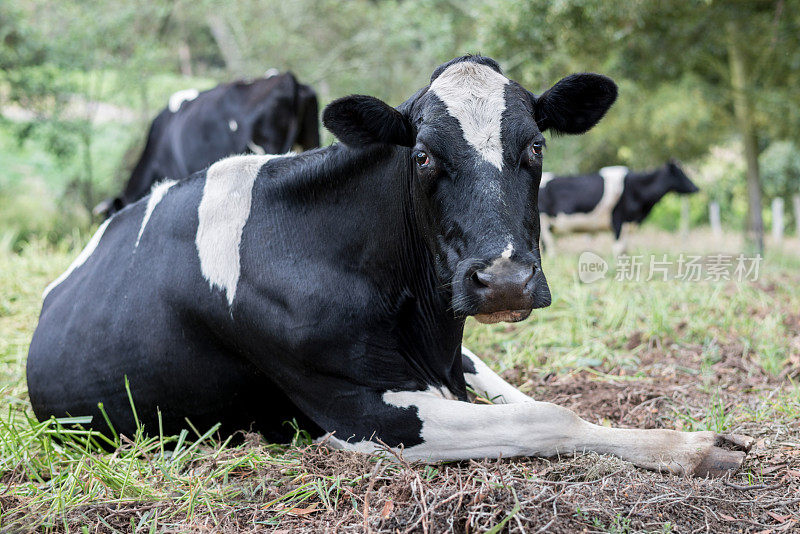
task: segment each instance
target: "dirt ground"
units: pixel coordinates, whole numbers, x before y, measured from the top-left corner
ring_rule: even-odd
[[[732,429],[758,439],[742,470],[725,479],[700,479],[663,475],[638,469],[614,458],[590,454],[564,459],[516,459],[458,463],[436,466],[409,465],[400,458],[374,459],[313,446],[298,450],[291,470],[278,464],[235,472],[230,483],[262,488],[260,496],[239,500],[216,514],[216,526],[209,516],[197,518],[171,517],[181,532],[257,532],[266,529],[276,532],[481,532],[489,530],[519,532],[800,532],[800,429],[796,423],[760,420],[752,415],[770,403],[781,403],[774,393],[800,371],[796,364],[781,377],[770,377],[742,356],[742,347],[723,347],[720,360],[704,369],[691,347],[670,357],[658,346],[638,346],[635,335],[629,347],[640,351],[642,364],[637,376],[599,376],[587,371],[541,377],[519,368],[506,373],[506,378],[541,400],[558,402],[596,423],[645,428],[681,428],[682,422],[718,408],[725,418],[747,413],[748,422]],[[93,504],[74,510],[65,518],[63,531],[77,530],[80,525],[92,525],[96,532],[133,530],[143,516],[157,509],[167,517],[170,502],[112,504]],[[337,500],[314,498],[278,510],[281,519],[276,523],[276,507],[264,504],[314,480],[329,481],[337,479],[356,481],[340,487]],[[247,446],[223,451],[217,462],[225,462],[225,454],[270,453],[257,435],[249,435]],[[700,374],[726,386],[712,398],[700,387]],[[34,510],[0,496],[0,508],[15,509],[19,519]],[[214,466],[201,464],[191,466],[200,475]]]

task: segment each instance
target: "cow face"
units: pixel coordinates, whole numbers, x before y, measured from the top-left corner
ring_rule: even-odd
[[[537,196],[542,169],[545,140],[542,133],[549,129],[562,133],[584,133],[600,119],[616,98],[616,87],[610,79],[596,74],[572,75],[538,97],[504,76],[492,59],[467,55],[440,66],[433,74],[430,84],[397,109],[369,96],[351,96],[332,102],[324,111],[323,122],[342,142],[353,147],[385,142],[407,148],[398,151],[406,160],[414,222],[433,256],[440,284],[451,289],[451,306],[457,316],[473,315],[482,322],[517,321],[527,318],[532,309],[550,305],[550,292],[540,264]]]
[[[250,137],[253,144],[260,148],[267,154],[278,154],[288,152],[292,147],[297,131],[295,104],[295,79],[287,74],[267,80],[275,85],[258,106],[253,108],[247,120],[253,125]]]
[[[316,94],[311,87],[299,83],[290,72],[254,82],[253,94],[259,94],[269,90],[261,99],[258,106],[254,107],[247,121],[253,126],[250,134],[251,150],[255,147],[268,154],[288,153],[297,143],[303,151],[319,147],[318,108]]]
[[[680,194],[692,194],[698,192],[699,188],[692,182],[675,161],[671,160],[666,165],[666,170],[667,180],[669,184],[670,190]]]

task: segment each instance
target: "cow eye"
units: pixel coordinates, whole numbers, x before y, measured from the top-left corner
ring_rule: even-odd
[[[423,168],[428,167],[430,163],[430,159],[427,153],[420,151],[416,151],[413,156],[414,160],[418,167]]]
[[[539,141],[535,141],[530,146],[530,153],[532,157],[537,158],[541,158],[543,154],[544,144]]]

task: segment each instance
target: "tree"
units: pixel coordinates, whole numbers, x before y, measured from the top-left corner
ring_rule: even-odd
[[[747,169],[748,218],[747,235],[757,248],[763,249],[763,230],[760,174],[758,155],[766,138],[799,133],[800,92],[796,91],[800,53],[796,40],[800,30],[800,5],[782,0],[719,1],[711,0],[667,0],[660,2],[641,0],[619,3],[596,0],[563,0],[559,2],[525,1],[496,2],[486,7],[489,29],[485,41],[512,58],[524,53],[542,56],[542,60],[523,71],[523,76],[534,74],[548,75],[554,66],[562,69],[591,68],[607,72],[635,85],[636,90],[654,93],[666,85],[680,84],[689,78],[704,93],[703,104],[708,107],[710,122],[718,132],[737,133],[742,141],[742,157]],[[701,136],[704,132],[686,131],[685,137],[700,137],[698,144],[710,147],[720,135]],[[645,125],[636,129],[647,129],[648,115],[638,120]],[[623,92],[618,108],[626,105]],[[650,135],[658,139],[658,131]]]
[[[88,225],[91,207],[98,201],[95,144],[98,133],[95,118],[99,103],[124,85],[142,84],[142,74],[161,58],[164,49],[158,46],[160,25],[152,21],[167,21],[170,11],[164,4],[154,4],[144,8],[119,0],[106,3],[103,10],[98,11],[95,6],[72,0],[58,2],[36,0],[17,6],[3,6],[0,12],[0,80],[7,92],[3,96],[33,116],[32,120],[15,125],[20,143],[31,136],[41,139],[66,176],[64,190],[84,207],[84,219]],[[63,21],[81,21],[72,24]]]
[[[760,155],[759,159],[765,196],[769,198],[784,198],[788,206],[790,202],[795,206],[795,210],[791,212],[797,225],[797,208],[800,204],[800,148],[794,142],[785,140],[771,143]]]

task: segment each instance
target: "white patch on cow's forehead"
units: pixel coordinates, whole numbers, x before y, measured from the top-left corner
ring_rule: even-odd
[[[238,130],[238,123],[234,120],[230,120],[228,124],[230,130],[235,132],[236,131]]]
[[[511,256],[514,250],[514,246],[513,246],[512,242],[509,242],[501,254],[501,257],[505,259],[510,259]]]
[[[170,111],[174,113],[177,112],[185,101],[191,101],[198,97],[199,93],[197,89],[192,88],[189,89],[178,91],[172,94],[169,99],[168,107]]]
[[[163,198],[171,187],[178,182],[175,180],[165,180],[152,187],[145,211],[136,240],[134,248],[138,248],[139,243],[146,226],[155,208]]]
[[[501,171],[503,164],[503,151],[501,135],[501,119],[506,106],[505,99],[505,85],[510,82],[507,78],[488,66],[470,61],[463,61],[450,66],[437,77],[430,86],[430,91],[443,101],[449,114],[458,120],[465,140],[474,148],[482,158]]]
[[[198,227],[195,241],[200,262],[201,271],[211,288],[216,287],[225,292],[229,305],[233,303],[241,271],[240,250],[243,229],[251,211],[252,189],[260,168],[270,160],[285,155],[248,155],[230,157],[217,162],[208,169],[202,197],[198,207]]]
[[[96,249],[111,219],[110,217],[100,225],[95,233],[82,251],[69,266],[65,272],[47,286],[42,295],[44,300],[52,290],[69,277],[74,270],[84,264]]]

